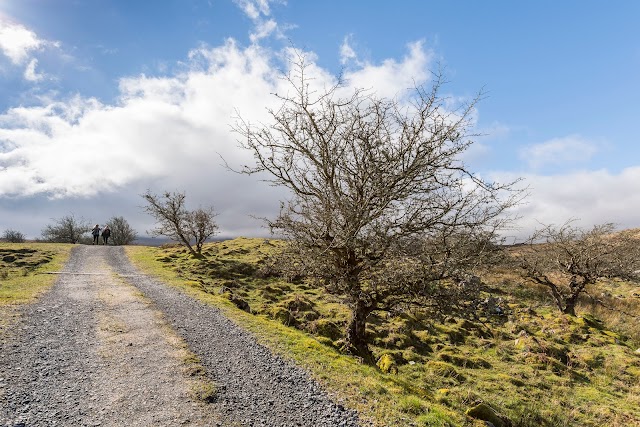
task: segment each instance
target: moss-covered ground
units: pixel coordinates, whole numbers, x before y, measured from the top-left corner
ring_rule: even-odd
[[[282,241],[240,238],[205,245],[202,258],[193,258],[180,246],[127,248],[129,255],[139,266],[199,298],[217,306],[241,326],[254,332],[263,343],[310,370],[314,376],[345,403],[379,426],[480,426],[486,424],[468,415],[482,416],[490,406],[492,423],[517,426],[640,426],[640,351],[640,286],[620,281],[602,282],[590,291],[606,306],[590,303],[588,298],[579,306],[578,317],[564,316],[554,307],[545,290],[526,284],[510,271],[491,271],[482,277],[485,286],[482,297],[498,302],[500,315],[494,310],[479,314],[474,320],[452,317],[437,318],[419,310],[396,313],[375,313],[369,320],[368,336],[379,367],[366,366],[339,351],[341,335],[350,312],[341,300],[304,281],[290,281],[269,275],[267,257],[282,247]]]
[[[68,258],[72,245],[68,244],[40,243],[0,243],[0,306],[4,305],[29,302],[39,294],[53,284],[56,276],[42,273],[60,270]]]

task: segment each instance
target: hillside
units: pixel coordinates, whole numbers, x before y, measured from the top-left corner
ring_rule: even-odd
[[[475,317],[435,316],[431,313],[415,309],[394,313],[374,313],[367,332],[379,369],[363,365],[353,358],[339,353],[340,340],[349,311],[341,300],[302,280],[290,281],[265,274],[265,260],[282,246],[282,241],[242,238],[205,245],[202,259],[193,259],[179,245],[160,248],[128,247],[129,255],[142,266],[166,278],[173,278],[172,283],[222,308],[228,316],[257,335],[271,348],[292,358],[312,371],[313,375],[376,425],[421,426],[454,426],[487,425],[464,413],[491,420],[495,426],[640,426],[640,324],[640,287],[621,281],[600,282],[591,294],[598,294],[610,309],[592,304],[585,298],[578,308],[578,317],[562,316],[553,305],[545,290],[525,283],[512,272],[504,269],[486,272],[482,278],[482,303]]]

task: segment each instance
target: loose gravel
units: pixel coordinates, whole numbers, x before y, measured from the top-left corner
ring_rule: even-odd
[[[201,359],[203,365],[219,388],[215,403],[223,415],[229,420],[243,426],[266,427],[293,427],[304,426],[315,427],[358,426],[358,414],[335,403],[305,371],[284,360],[256,342],[255,337],[240,328],[221,314],[219,310],[196,300],[189,296],[140,273],[130,262],[121,248],[111,248],[110,255],[114,269],[123,275],[161,310],[171,325]]]
[[[284,360],[256,342],[255,338],[222,315],[218,310],[141,273],[131,265],[122,247],[80,246],[75,248],[65,270],[51,291],[21,310],[20,320],[0,337],[0,426],[21,427],[33,426],[204,425],[219,426],[310,427],[359,426],[357,414],[334,402],[305,371]],[[157,358],[158,349],[149,346],[163,338],[156,334],[163,322],[167,323],[198,357],[217,388],[214,401],[203,408],[204,404],[187,400],[183,387],[185,382],[170,381],[167,376],[181,379],[184,373],[174,364],[170,348],[166,357]],[[121,279],[137,288],[163,316],[150,315],[151,309],[143,307],[124,284],[113,284]],[[93,273],[97,262],[102,270],[119,273],[121,278],[67,273]],[[155,331],[156,335],[142,336],[144,330]]]

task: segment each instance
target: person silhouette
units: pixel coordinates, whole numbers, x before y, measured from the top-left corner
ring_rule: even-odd
[[[99,224],[96,224],[94,228],[91,231],[91,233],[93,237],[93,244],[99,244],[99,240],[100,230]]]
[[[104,246],[108,244],[108,240],[110,236],[111,231],[108,225],[105,225],[105,226],[102,232],[103,242]]]

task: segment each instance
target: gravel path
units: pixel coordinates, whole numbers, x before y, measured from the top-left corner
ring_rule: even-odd
[[[332,401],[304,371],[277,357],[213,308],[140,273],[130,263],[121,247],[80,246],[75,248],[65,270],[68,274],[61,275],[53,289],[34,303],[23,307],[20,321],[0,338],[0,426],[163,426],[186,425],[287,427],[292,426],[358,426],[357,415]],[[209,404],[194,401],[188,393],[192,384],[184,364],[184,342],[197,355],[218,388],[215,401]]]
[[[138,292],[115,275],[107,261],[109,248],[96,246],[79,246],[74,248],[69,261],[53,288],[35,303],[24,306],[19,320],[0,339],[0,425],[13,427],[42,426],[196,426],[222,425],[214,407],[191,397],[195,392],[196,379],[189,375],[183,344]]]

